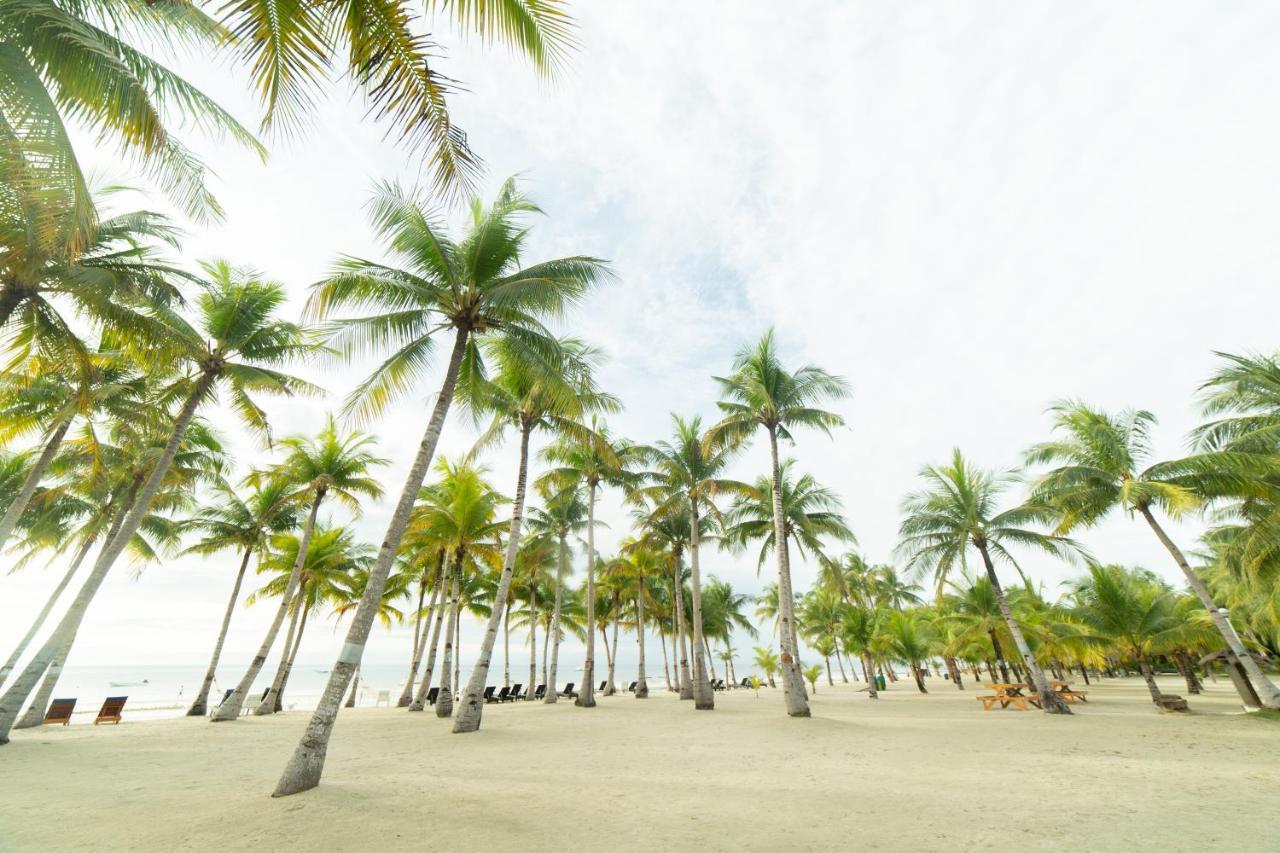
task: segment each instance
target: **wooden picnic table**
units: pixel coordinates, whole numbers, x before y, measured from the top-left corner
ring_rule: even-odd
[[[987,683],[987,687],[995,692],[991,695],[984,695],[976,698],[983,703],[983,710],[990,710],[998,704],[1002,708],[1007,708],[1011,706],[1019,710],[1029,710],[1029,704],[1040,708],[1040,702],[1034,694],[1029,696],[1022,692],[1029,687],[1024,683]]]
[[[1052,688],[1070,704],[1077,702],[1087,703],[1087,691],[1074,691],[1068,682],[1057,680],[1050,682]]]

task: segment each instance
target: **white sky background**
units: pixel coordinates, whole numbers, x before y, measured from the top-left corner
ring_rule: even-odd
[[[787,4],[705,3],[576,3],[583,47],[553,86],[499,50],[453,39],[443,70],[470,89],[452,99],[454,114],[488,164],[485,195],[514,172],[549,215],[535,222],[528,260],[581,252],[612,259],[621,281],[596,294],[566,328],[604,347],[613,358],[600,379],[628,405],[615,431],[644,442],[668,435],[670,411],[715,418],[713,373],[725,372],[736,348],[775,326],[789,364],[811,361],[848,377],[856,392],[840,408],[850,424],[833,439],[806,433],[794,451],[800,465],[842,495],[863,551],[876,562],[890,558],[901,502],[920,468],[960,447],[981,465],[1012,466],[1026,446],[1047,436],[1046,403],[1075,395],[1107,408],[1142,406],[1159,414],[1158,453],[1176,455],[1195,420],[1193,391],[1215,365],[1211,350],[1275,350],[1280,108],[1280,55],[1273,50],[1280,9],[1260,3]],[[185,254],[252,265],[287,283],[298,305],[339,251],[379,257],[362,208],[375,178],[417,179],[417,169],[336,85],[303,139],[273,141],[267,166],[241,150],[187,136],[221,178],[214,184],[229,217],[217,227],[193,230]],[[94,603],[70,664],[192,663],[207,659],[237,560],[230,552],[221,560],[172,559],[134,579],[119,566]],[[425,422],[432,385],[373,427],[393,466],[383,476],[394,499]],[[1081,536],[1099,557],[1176,574],[1148,531],[1122,518]],[[279,434],[315,429],[370,364],[310,370],[334,393],[328,400],[271,402]],[[0,580],[0,647],[11,647],[57,577],[35,569]],[[228,62],[183,57],[172,63],[251,124],[259,113]],[[240,667],[260,641],[271,607],[239,611],[223,657],[225,670]],[[754,556],[706,550],[702,570],[758,591]],[[376,631],[365,660],[396,664],[407,657],[408,633]],[[310,630],[301,659],[327,665],[341,642],[328,623]],[[613,526],[598,536],[605,553],[629,530],[615,496],[605,496],[600,515]],[[1023,566],[1052,592],[1074,569],[1032,556]],[[455,455],[468,447],[475,429],[455,416],[440,449]],[[359,528],[376,545],[385,529],[390,501],[369,508]],[[488,460],[501,489],[515,484],[511,446]],[[763,448],[743,456],[733,474],[750,480],[763,471]],[[105,152],[85,157],[116,180],[131,174]],[[238,459],[261,460],[261,451],[233,433]],[[796,565],[797,589],[809,586],[812,567]]]

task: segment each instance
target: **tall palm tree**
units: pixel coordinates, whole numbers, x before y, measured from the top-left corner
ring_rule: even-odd
[[[931,572],[940,586],[957,566],[964,568],[966,553],[970,547],[978,552],[1008,628],[1046,714],[1072,714],[1068,705],[1049,685],[1010,608],[995,569],[995,559],[1014,563],[1007,547],[1014,545],[1033,548],[1060,557],[1070,557],[1080,546],[1063,536],[1045,534],[1029,529],[1027,525],[1045,521],[1049,515],[1044,507],[1026,504],[999,511],[996,506],[1000,495],[1015,481],[1011,474],[995,474],[975,468],[955,449],[950,465],[928,466],[920,473],[926,487],[908,496],[902,505],[905,517],[900,526],[900,551],[909,558],[909,568]]]
[[[758,428],[764,428],[769,440],[774,511],[775,541],[786,543],[781,466],[778,451],[778,438],[792,441],[791,432],[799,427],[816,428],[828,434],[832,428],[844,424],[841,416],[817,407],[827,401],[841,399],[849,395],[849,386],[843,379],[811,364],[789,373],[782,365],[771,330],[756,345],[744,347],[736,354],[730,376],[715,378],[721,387],[722,399],[718,404],[725,417],[708,431],[711,443],[737,445],[747,443]],[[789,716],[808,717],[809,713],[807,698],[798,668],[795,618],[788,548],[776,548],[782,608],[781,657],[786,709]]]
[[[707,674],[701,608],[700,539],[703,508],[712,516],[719,514],[712,500],[718,495],[741,493],[745,485],[722,476],[730,461],[733,448],[708,442],[703,434],[701,418],[695,416],[687,421],[673,414],[674,434],[671,440],[657,442],[651,455],[654,465],[653,484],[646,492],[661,501],[658,512],[686,503],[689,510],[689,537],[692,640],[694,664],[692,688],[695,707],[700,710],[714,710],[714,697]]]
[[[209,555],[236,548],[241,554],[241,560],[225,610],[209,665],[196,696],[187,712],[187,716],[202,716],[207,713],[208,696],[214,680],[221,653],[249,563],[255,554],[261,555],[271,537],[295,526],[294,485],[280,478],[268,478],[243,497],[227,484],[218,484],[214,493],[216,502],[207,503],[191,518],[184,523],[185,528],[201,532],[201,538],[186,549],[186,553]]]
[[[495,595],[502,601],[507,598],[520,542],[527,482],[530,440],[536,430],[593,441],[593,437],[581,421],[588,412],[617,406],[613,398],[597,391],[592,374],[599,361],[599,352],[575,339],[560,339],[550,348],[530,351],[514,338],[497,338],[487,345],[489,360],[499,368],[492,378],[470,377],[464,388],[464,402],[479,414],[493,414],[493,421],[477,445],[483,447],[500,437],[511,426],[519,435],[519,460],[515,494],[504,562]],[[504,608],[493,608],[453,729],[455,733],[477,731],[480,725],[492,653]]]
[[[843,619],[840,636],[841,641],[848,652],[859,654],[867,683],[869,699],[878,699],[875,667],[873,652],[877,645],[877,641],[882,632],[886,615],[885,611],[873,604],[858,603],[846,606],[842,611]]]
[[[637,511],[639,525],[644,532],[644,539],[657,549],[669,553],[668,570],[671,582],[667,615],[673,622],[672,638],[676,652],[673,662],[677,690],[681,699],[693,699],[693,685],[689,669],[686,637],[687,629],[684,606],[685,571],[683,565],[683,555],[691,538],[689,507],[682,501],[676,503],[662,500],[662,494],[654,495],[650,489],[650,496],[657,506]],[[700,521],[700,535],[705,532],[702,528],[710,522],[707,518]]]
[[[346,355],[387,348],[393,352],[357,390],[349,401],[349,410],[364,416],[373,415],[410,390],[423,373],[439,334],[453,333],[453,346],[432,414],[390,521],[366,590],[367,607],[358,609],[314,715],[272,795],[284,796],[317,786],[322,773],[327,747],[343,693],[362,654],[387,575],[399,549],[418,492],[433,456],[465,359],[468,375],[479,375],[483,368],[476,339],[490,335],[514,337],[533,349],[550,347],[551,338],[541,321],[560,315],[608,274],[605,263],[590,257],[568,257],[519,268],[520,253],[529,232],[521,223],[523,216],[537,210],[508,180],[487,210],[477,201],[472,203],[470,231],[456,244],[443,233],[439,216],[416,196],[391,185],[380,188],[373,202],[374,224],[404,268],[351,258],[341,262],[335,274],[317,286],[310,301],[311,312],[324,317],[341,308],[363,309],[374,314],[339,321],[332,344]]]
[[[283,461],[263,474],[263,478],[279,478],[294,487],[293,500],[307,508],[307,515],[288,579],[272,621],[257,652],[231,694],[219,706],[212,717],[213,722],[238,720],[244,703],[275,642],[281,627],[292,609],[294,616],[287,636],[292,636],[299,611],[293,605],[320,510],[327,498],[339,501],[355,513],[359,512],[361,498],[377,499],[382,493],[381,485],[369,475],[371,470],[387,462],[372,453],[373,437],[357,432],[341,433],[333,419],[329,418],[316,437],[291,436],[280,442],[286,452]],[[289,645],[287,640],[272,684],[254,711],[257,716],[277,711],[277,698],[290,669],[288,657]]]
[[[1063,437],[1037,445],[1027,452],[1028,463],[1056,465],[1035,482],[1034,498],[1053,507],[1058,515],[1058,533],[1096,524],[1116,508],[1141,516],[1170,555],[1211,617],[1231,652],[1239,659],[1260,699],[1267,708],[1280,709],[1280,689],[1264,674],[1242,642],[1227,613],[1215,603],[1206,585],[1154,515],[1158,509],[1174,520],[1201,506],[1205,500],[1233,495],[1252,487],[1259,454],[1224,451],[1211,452],[1142,467],[1150,456],[1150,434],[1156,418],[1148,411],[1132,410],[1114,416],[1076,401],[1063,401],[1053,405],[1054,429]],[[1207,435],[1226,434],[1212,429]]]
[[[361,560],[360,564],[346,573],[341,584],[333,588],[333,613],[339,623],[349,613],[354,613],[363,597],[364,590],[369,581],[368,560]],[[393,604],[408,595],[410,587],[415,579],[414,574],[408,571],[394,572],[387,579],[378,607],[376,619],[389,631],[395,623],[403,622],[404,614]],[[355,707],[359,682],[358,669],[352,681],[345,707]]]
[[[315,351],[303,328],[274,318],[285,298],[283,288],[221,262],[204,266],[209,278],[195,303],[198,321],[194,326],[164,306],[151,309],[162,319],[170,335],[157,355],[160,362],[190,364],[192,373],[183,384],[185,396],[173,417],[170,435],[115,537],[105,545],[80,591],[46,643],[0,699],[0,743],[7,743],[9,730],[18,711],[60,645],[73,636],[109,570],[138,529],[162,485],[187,430],[201,405],[209,401],[220,387],[228,393],[234,410],[255,429],[266,429],[266,418],[251,395],[256,392],[288,394],[314,391],[314,386],[272,368]]]
[[[891,614],[885,626],[885,632],[890,649],[895,657],[904,661],[908,664],[920,693],[928,693],[924,681],[924,671],[922,664],[934,653],[936,636],[929,624],[929,615],[922,611],[899,611]]]
[[[533,510],[530,520],[532,529],[540,534],[554,537],[557,544],[557,566],[554,578],[554,600],[547,636],[551,645],[550,662],[547,673],[547,690],[543,703],[552,704],[557,702],[556,680],[558,672],[558,658],[565,613],[565,584],[571,556],[569,538],[579,533],[586,525],[587,508],[577,485],[553,493],[542,486],[543,507]]]
[[[567,436],[544,450],[543,457],[554,466],[543,478],[562,489],[574,483],[585,486],[587,493],[587,576],[586,581],[587,635],[582,687],[574,704],[580,707],[594,707],[594,677],[596,613],[596,556],[594,532],[597,494],[602,487],[610,486],[632,491],[644,477],[634,469],[649,455],[648,449],[611,436],[605,424],[593,416],[589,431]],[[605,397],[595,411],[617,411],[621,408],[613,397]],[[613,687],[611,678],[606,689],[611,692]]]

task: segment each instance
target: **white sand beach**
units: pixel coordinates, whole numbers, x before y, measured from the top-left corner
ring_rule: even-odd
[[[280,801],[267,796],[309,716],[303,711],[216,725],[195,718],[125,722],[115,728],[79,725],[18,731],[0,755],[0,849],[9,852],[66,850],[542,850],[560,848],[595,850],[942,850],[1017,849],[1274,851],[1279,849],[1280,722],[1239,714],[1226,680],[1191,698],[1192,714],[1157,714],[1139,679],[1094,683],[1071,719],[1018,711],[981,712],[972,684],[964,693],[935,678],[925,696],[903,681],[873,702],[850,686],[819,687],[811,720],[786,719],[778,690],[717,693],[717,710],[700,714],[661,690],[644,702],[625,695],[602,699],[595,710],[522,703],[488,708],[479,734],[454,736],[436,716],[383,708],[342,713],[322,786]]]

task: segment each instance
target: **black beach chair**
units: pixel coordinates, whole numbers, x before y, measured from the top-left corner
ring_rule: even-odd
[[[487,686],[484,691],[482,698],[487,703],[492,702],[496,688],[495,686]]]
[[[628,692],[634,693],[637,687],[638,683],[637,681],[632,681],[627,689]]]
[[[523,684],[514,684],[512,687],[508,696],[508,701],[518,701],[525,698],[522,694]]]
[[[427,696],[427,705],[434,705],[437,700],[439,693],[439,687],[433,687],[429,689]]]
[[[545,695],[546,691],[546,684],[539,684],[534,693],[533,699],[536,700],[542,699]]]
[[[558,694],[561,698],[576,698],[578,694],[572,689],[576,684],[571,682],[566,684],[566,686],[563,691]]]
[[[41,724],[56,724],[69,725],[72,713],[77,701],[74,697],[70,699],[54,699],[51,703]]]
[[[598,687],[598,692],[604,692],[608,684],[607,680],[601,682],[599,689]]]

